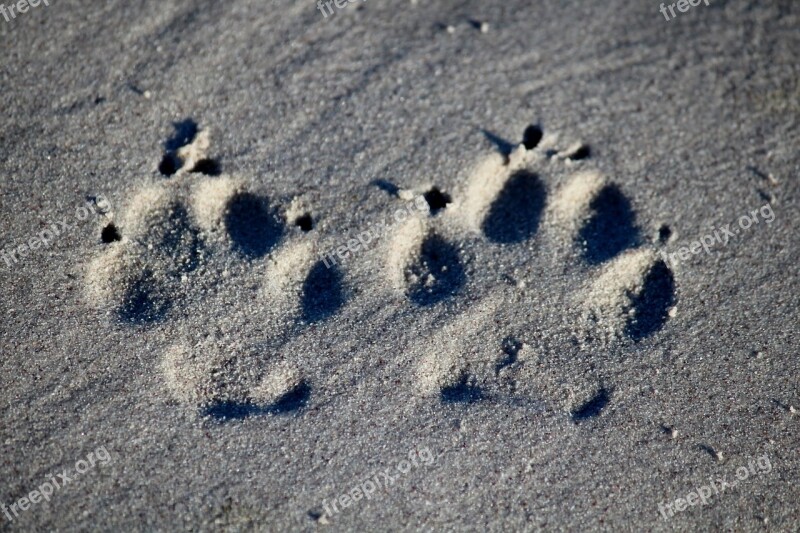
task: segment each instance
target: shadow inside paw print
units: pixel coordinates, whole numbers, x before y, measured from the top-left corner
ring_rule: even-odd
[[[259,258],[269,253],[280,240],[284,230],[283,225],[276,213],[270,207],[267,199],[248,193],[243,193],[235,197],[230,203],[225,219],[225,225],[235,248],[244,256],[250,258]]]
[[[302,302],[302,318],[309,323],[313,323],[326,319],[334,314],[341,308],[345,301],[344,290],[341,271],[335,265],[330,267],[322,261],[318,261],[311,269],[304,283]]]
[[[639,244],[639,232],[635,222],[635,214],[628,199],[616,185],[611,184],[603,188],[590,204],[591,215],[579,233],[578,238],[583,245],[583,256],[590,264],[598,264],[610,260],[626,250]]]
[[[545,189],[543,183],[537,175],[525,170],[520,170],[510,177],[496,199],[492,204],[482,226],[483,232],[489,240],[499,243],[517,243],[530,239],[537,231],[545,205]]]
[[[627,322],[625,330],[627,335],[635,341],[643,339],[661,329],[667,320],[669,309],[674,306],[676,301],[674,276],[664,261],[658,260],[645,278],[641,292],[632,298],[632,304],[636,312]]]
[[[254,416],[258,416],[270,414],[277,415],[286,415],[299,414],[308,404],[312,391],[309,383],[303,382],[287,393],[273,404],[265,407],[257,405],[251,402],[221,401],[213,403],[203,408],[203,415],[222,421],[239,420]]]
[[[604,388],[601,388],[596,395],[583,404],[572,413],[572,418],[576,423],[599,416],[608,404],[610,402],[611,396],[610,391]]]
[[[155,259],[154,264],[169,264],[169,268],[157,271],[152,268],[145,268],[129,286],[118,310],[118,316],[123,322],[136,323],[157,322],[163,320],[173,305],[173,291],[181,282],[181,277],[199,268],[204,246],[198,232],[192,225],[186,209],[178,203],[172,203],[165,209],[163,217],[159,220],[151,220],[149,230],[139,238],[140,245],[148,250],[148,254]]]
[[[466,282],[466,276],[457,248],[439,235],[431,234],[422,242],[418,259],[408,267],[407,278],[409,282],[408,289],[408,296],[411,301],[421,306],[430,306],[456,294]]]
[[[170,257],[177,273],[188,273],[198,269],[203,251],[203,244],[200,238],[198,229],[193,226],[186,208],[177,203],[170,206],[169,213],[157,226],[161,226],[157,232],[153,232],[154,225],[149,235],[157,234],[160,241],[152,245],[162,253]]]
[[[478,402],[484,399],[484,392],[479,386],[472,382],[469,376],[465,374],[453,385],[443,387],[440,394],[442,402],[446,404],[470,404]]]
[[[145,270],[137,280],[129,286],[123,298],[123,302],[117,310],[118,317],[124,322],[135,323],[159,322],[165,318],[170,310],[173,302],[169,295],[164,292],[155,280],[154,273],[150,270]]]

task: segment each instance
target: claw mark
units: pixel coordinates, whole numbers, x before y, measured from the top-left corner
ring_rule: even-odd
[[[591,418],[599,416],[603,409],[606,407],[610,400],[610,392],[604,388],[601,388],[593,397],[582,405],[572,413],[572,418],[576,423]]]

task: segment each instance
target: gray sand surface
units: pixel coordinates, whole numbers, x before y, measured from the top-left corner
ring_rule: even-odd
[[[666,21],[655,2],[365,0],[324,17],[312,2],[52,0],[0,24],[0,355],[0,531],[472,531],[597,530],[620,531],[797,531],[800,527],[800,341],[800,185],[800,4],[792,0],[712,0]]]

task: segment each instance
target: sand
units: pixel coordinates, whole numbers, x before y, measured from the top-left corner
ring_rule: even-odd
[[[312,2],[201,1],[92,3],[76,0],[40,5],[1,23],[0,256],[1,310],[0,530],[279,531],[798,530],[799,526],[800,292],[798,70],[800,7],[794,2],[712,1],[666,21],[654,3],[357,1],[324,17]]]

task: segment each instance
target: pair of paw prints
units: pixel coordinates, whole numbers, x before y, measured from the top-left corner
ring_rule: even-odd
[[[348,272],[322,263],[313,221],[300,200],[284,199],[284,210],[250,189],[246,181],[223,175],[219,164],[206,156],[210,144],[208,134],[190,122],[179,124],[176,138],[168,142],[159,170],[167,178],[145,186],[132,196],[121,218],[102,230],[104,249],[90,265],[88,276],[89,297],[96,305],[111,308],[121,322],[136,324],[168,323],[181,320],[180,312],[191,305],[204,305],[210,315],[238,302],[239,275],[257,269],[264,284],[255,290],[253,309],[272,309],[264,342],[241,342],[242,335],[211,326],[179,340],[163,357],[161,369],[174,398],[222,418],[297,411],[310,401],[316,385],[301,361],[282,354],[284,346],[313,324],[324,323],[348,304]],[[519,249],[541,240],[552,258],[578,257],[588,267],[585,287],[568,295],[568,307],[577,298],[586,338],[643,340],[663,327],[676,300],[673,274],[642,241],[631,204],[618,186],[598,173],[581,168],[592,152],[584,144],[556,151],[553,140],[535,126],[527,129],[519,146],[491,156],[478,165],[461,194],[452,199],[435,188],[424,195],[431,212],[407,220],[390,235],[384,260],[385,274],[376,283],[400,295],[418,312],[446,307],[472,285],[471,277],[484,281],[492,276],[471,276],[471,271],[494,266],[477,264],[470,256],[483,249],[483,256],[519,255]],[[434,333],[448,348],[419,351],[417,373],[413,379],[422,397],[436,393],[444,403],[477,401],[515,381],[509,377],[526,361],[524,343],[496,328],[493,319],[510,299],[525,307],[527,298],[504,286],[486,287],[482,296],[464,311],[454,309],[449,324]],[[557,187],[542,179],[535,169],[551,170],[554,165],[579,170]],[[535,286],[535,279],[522,273],[517,286]],[[498,338],[499,353],[485,341]],[[567,328],[579,329],[573,320]]]

